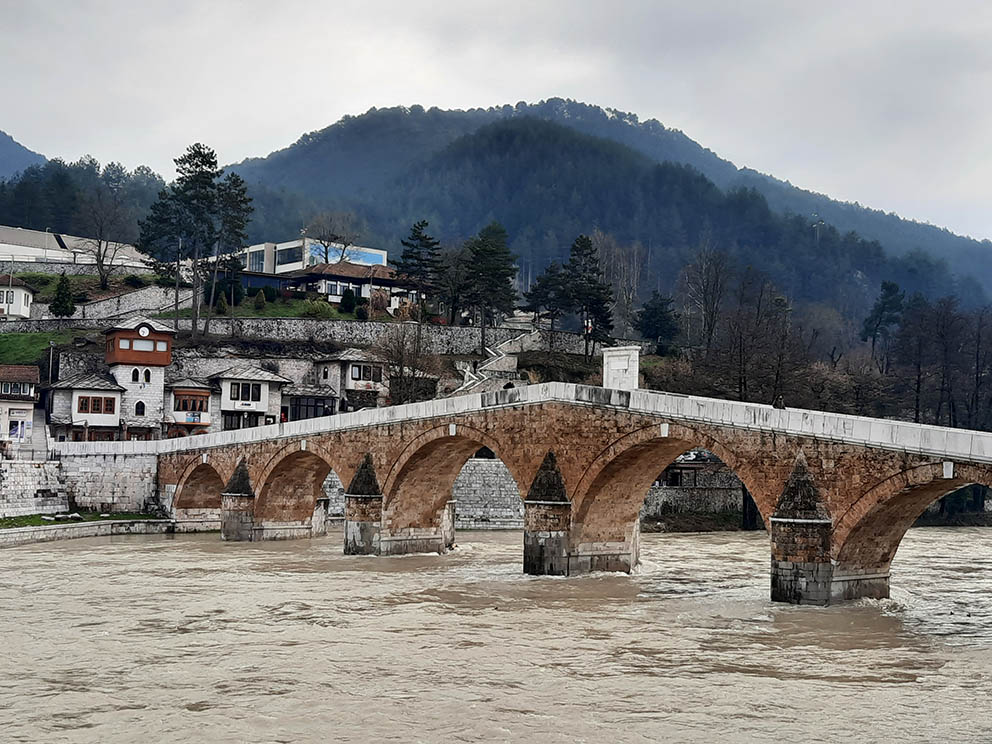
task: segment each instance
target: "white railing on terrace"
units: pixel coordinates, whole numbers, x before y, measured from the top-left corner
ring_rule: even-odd
[[[714,424],[749,430],[800,436],[961,461],[992,464],[992,433],[800,409],[778,409],[765,405],[641,390],[628,392],[564,383],[541,383],[511,390],[471,394],[397,406],[367,409],[333,416],[183,438],[147,441],[107,442],[60,442],[53,446],[60,455],[156,455],[182,451],[193,451],[234,444],[296,437],[420,419],[438,418],[496,408],[556,402],[619,409],[661,417],[677,422]]]

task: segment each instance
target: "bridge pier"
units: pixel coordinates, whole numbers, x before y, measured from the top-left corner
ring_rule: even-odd
[[[317,499],[314,512],[311,518],[311,537],[327,536],[327,518],[329,510],[329,499],[326,495],[322,495]]]
[[[441,516],[441,532],[443,540],[443,546],[445,551],[452,549],[455,545],[456,501],[453,499],[448,501],[442,509]]]
[[[444,554],[446,550],[444,534],[435,527],[409,527],[398,530],[394,533],[380,535],[379,542],[379,555],[402,555],[420,553],[431,553]]]
[[[374,555],[379,553],[383,494],[345,494],[344,517],[344,555]]]
[[[571,503],[567,501],[528,501],[524,503],[523,570],[526,575],[569,575],[569,533],[571,517]]]
[[[254,495],[241,493],[222,493],[221,520],[221,539],[228,541],[252,541],[254,537]]]
[[[630,573],[639,562],[639,541],[640,529],[638,520],[634,526],[632,535],[625,541],[602,541],[578,543],[569,555],[568,568],[568,575],[577,575],[594,572],[617,572]]]

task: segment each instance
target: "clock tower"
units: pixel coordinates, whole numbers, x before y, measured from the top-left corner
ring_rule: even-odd
[[[136,318],[123,321],[106,331],[106,348],[105,359],[115,380],[124,389],[120,409],[121,439],[160,439],[164,420],[165,368],[171,364],[171,351],[175,331],[156,321],[144,318]]]

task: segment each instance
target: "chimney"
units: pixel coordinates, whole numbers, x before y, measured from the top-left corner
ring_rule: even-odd
[[[638,388],[639,378],[639,354],[641,350],[639,346],[626,346],[622,347],[603,347],[603,387],[612,389],[625,390],[634,390]]]

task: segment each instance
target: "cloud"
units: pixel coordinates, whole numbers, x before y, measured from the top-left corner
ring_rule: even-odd
[[[987,134],[992,118],[985,90],[992,88],[992,6],[961,3],[873,2],[817,4],[786,2],[594,2],[575,0],[428,3],[282,2],[81,3],[51,0],[46,3],[1,2],[0,61],[8,74],[0,78],[1,128],[36,151],[72,159],[87,153],[133,166],[143,162],[170,176],[172,159],[194,140],[211,144],[226,163],[265,154],[349,114],[397,104],[466,108],[561,96],[623,109],[679,129],[724,157],[813,189],[982,237],[992,235],[992,214],[987,210],[992,170]]]

